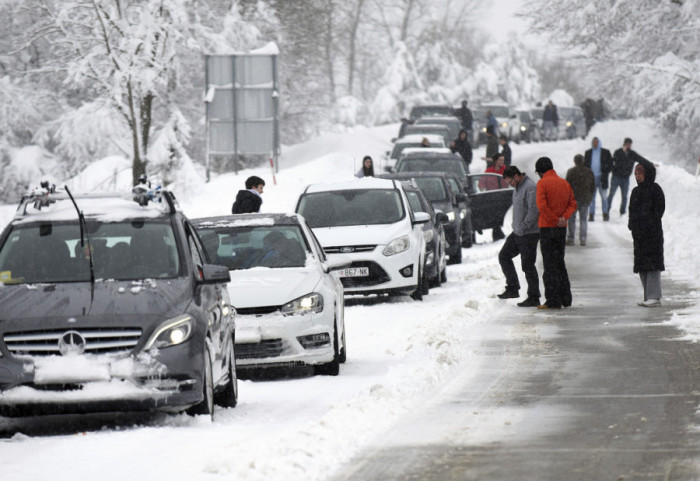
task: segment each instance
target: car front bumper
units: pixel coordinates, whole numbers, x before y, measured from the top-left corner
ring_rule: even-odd
[[[400,293],[410,294],[417,288],[419,271],[419,254],[412,248],[398,254],[390,256],[384,256],[381,251],[384,246],[379,246],[372,252],[351,253],[341,255],[352,260],[351,267],[369,267],[369,275],[360,277],[341,277],[345,294]],[[335,254],[328,254],[329,258]]]

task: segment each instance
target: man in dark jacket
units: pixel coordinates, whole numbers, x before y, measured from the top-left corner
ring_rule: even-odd
[[[453,152],[459,153],[465,163],[467,173],[469,173],[471,161],[472,161],[473,154],[471,145],[468,139],[468,134],[466,130],[461,130],[457,139],[454,140],[451,147],[452,147]]]
[[[574,158],[575,167],[568,169],[566,176],[566,180],[571,186],[574,193],[574,197],[577,205],[577,209],[569,219],[568,226],[568,233],[566,245],[574,246],[574,242],[576,227],[576,217],[578,212],[580,219],[580,228],[579,237],[581,246],[585,246],[587,239],[587,220],[589,205],[595,194],[595,178],[592,170],[584,165],[584,159],[582,155],[576,154]]]
[[[246,190],[239,190],[232,208],[232,214],[256,213],[259,212],[262,202],[261,193],[262,195],[265,183],[262,178],[255,176],[251,176],[245,181]]]
[[[632,233],[634,250],[634,272],[639,274],[643,288],[644,299],[637,304],[644,307],[655,307],[660,305],[661,293],[660,272],[665,270],[664,259],[662,217],[665,210],[665,198],[662,188],[655,182],[656,170],[653,164],[643,159],[636,167],[634,171],[635,178],[638,184],[633,190],[630,197],[628,227]]]
[[[609,175],[613,166],[612,156],[609,150],[603,148],[598,137],[592,138],[592,148],[585,151],[584,165],[592,170],[595,178],[595,186],[601,198],[603,217],[603,221],[609,221],[609,207],[607,199],[607,192],[609,181]],[[595,193],[590,204],[588,220],[592,222],[595,217],[595,207],[596,197]]]
[[[628,200],[629,182],[635,163],[644,161],[650,162],[631,149],[632,142],[632,138],[624,138],[623,147],[616,150],[613,157],[612,176],[610,191],[608,198],[608,208],[612,208],[612,200],[619,186],[621,190],[622,196],[620,211],[620,215],[625,215]]]
[[[508,137],[504,134],[499,135],[499,144],[501,145],[501,149],[500,154],[504,156],[505,162],[505,167],[509,167],[512,162],[512,152],[510,147],[508,143]]]
[[[455,111],[455,115],[459,118],[462,125],[462,129],[466,131],[469,135],[473,130],[473,116],[471,111],[468,107],[468,103],[467,100],[463,100],[460,108]],[[469,138],[473,138],[470,135]]]

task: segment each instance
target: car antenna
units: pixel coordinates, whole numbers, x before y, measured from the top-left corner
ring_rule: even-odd
[[[67,185],[64,187],[74,206],[75,207],[79,217],[80,233],[81,237],[80,242],[83,249],[87,240],[88,251],[89,255],[87,256],[89,261],[90,271],[91,293],[91,305],[94,298],[94,287],[95,283],[94,266],[92,256],[92,249],[85,219],[83,212],[80,210],[74,198]]]

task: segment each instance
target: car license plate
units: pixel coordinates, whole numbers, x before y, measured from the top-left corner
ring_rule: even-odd
[[[348,268],[338,271],[340,277],[361,277],[369,275],[369,267],[359,267],[357,268]]]

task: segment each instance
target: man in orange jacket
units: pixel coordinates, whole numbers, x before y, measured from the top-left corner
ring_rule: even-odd
[[[565,262],[565,247],[567,228],[567,221],[577,208],[572,188],[568,182],[557,175],[553,168],[552,160],[547,157],[540,157],[536,162],[535,169],[541,179],[537,182],[536,201],[539,212],[540,245],[544,267],[543,278],[546,302],[537,308],[542,309],[557,309],[570,306],[572,302],[571,289]]]

